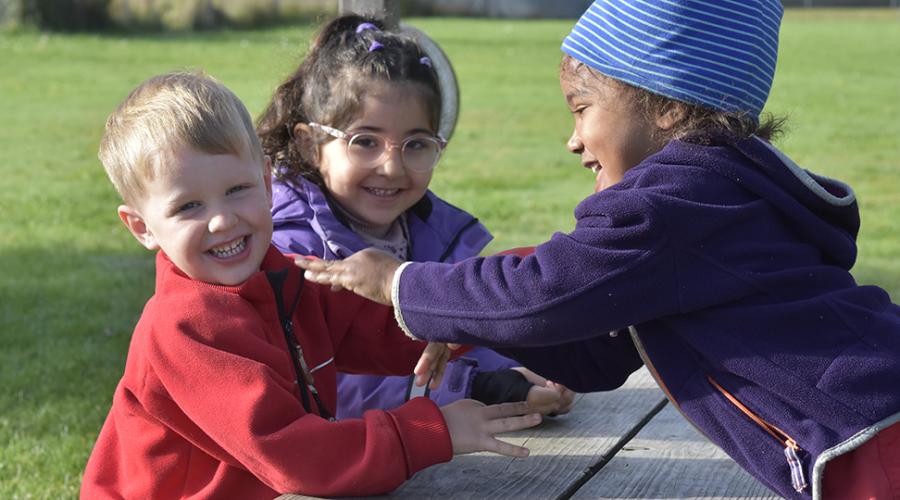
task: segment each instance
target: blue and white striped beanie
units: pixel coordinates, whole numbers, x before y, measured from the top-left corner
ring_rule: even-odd
[[[563,42],[562,51],[604,75],[643,89],[681,101],[727,112],[745,112],[757,119],[770,92],[776,64],[779,30],[783,9],[779,0],[596,0],[583,15]]]

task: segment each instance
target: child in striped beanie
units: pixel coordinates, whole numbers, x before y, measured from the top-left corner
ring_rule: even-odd
[[[855,261],[859,215],[854,193],[845,183],[807,172],[769,142],[782,120],[760,116],[769,93],[775,68],[782,8],[778,0],[595,0],[563,42],[560,84],[576,124],[567,145],[595,175],[596,192],[575,208],[576,229],[536,247],[533,254],[482,257],[455,264],[400,263],[367,251],[340,263],[303,263],[308,279],[343,286],[369,298],[392,304],[401,327],[412,337],[426,340],[492,346],[534,371],[580,392],[615,389],[635,370],[646,365],[674,406],[712,441],[761,482],[785,498],[900,498],[900,309],[882,288],[857,285],[849,272]]]

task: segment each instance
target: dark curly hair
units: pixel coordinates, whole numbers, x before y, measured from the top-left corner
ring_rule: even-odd
[[[670,129],[654,129],[653,138],[664,144],[675,139],[700,144],[708,144],[713,141],[745,138],[755,135],[767,141],[771,141],[783,134],[786,118],[764,113],[759,119],[747,113],[722,111],[695,104],[680,101],[639,88],[604,75],[596,71],[567,54],[561,62],[560,71],[564,76],[575,77],[581,68],[586,69],[590,77],[615,86],[622,90],[631,110],[638,114],[651,123],[669,106],[674,104],[680,107],[682,112],[680,120]],[[589,86],[591,82],[581,75],[581,81]]]
[[[318,168],[318,146],[332,138],[316,131],[294,135],[295,125],[315,122],[341,129],[350,124],[361,111],[360,106],[373,82],[384,81],[409,84],[419,93],[425,104],[433,130],[437,131],[441,113],[441,97],[437,75],[430,65],[420,62],[425,53],[413,39],[399,33],[386,31],[380,20],[355,15],[348,15],[334,19],[323,27],[312,43],[309,52],[298,67],[276,90],[267,108],[257,120],[257,131],[264,153],[273,159],[276,176],[284,180],[291,180],[302,176],[324,187]],[[378,28],[356,30],[366,22]],[[370,51],[373,42],[380,43],[381,49]]]

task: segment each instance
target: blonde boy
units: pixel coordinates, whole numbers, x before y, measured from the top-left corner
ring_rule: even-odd
[[[137,240],[149,250],[158,250],[156,289],[136,326],[122,379],[113,396],[112,407],[86,467],[81,494],[83,498],[179,498],[190,497],[271,498],[285,491],[327,496],[376,494],[390,491],[420,469],[450,459],[452,454],[486,450],[520,456],[528,451],[493,439],[497,432],[536,425],[538,415],[520,416],[528,410],[524,403],[485,407],[467,399],[439,409],[426,398],[418,398],[393,411],[369,411],[362,419],[333,421],[336,370],[391,374],[409,374],[425,345],[407,339],[394,322],[391,309],[302,280],[292,261],[271,247],[269,161],[263,157],[248,112],[233,93],[208,76],[182,72],[153,77],[136,88],[108,119],[99,157],[124,202],[118,209],[119,217]]]

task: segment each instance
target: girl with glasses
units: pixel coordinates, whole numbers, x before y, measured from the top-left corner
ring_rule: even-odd
[[[300,65],[277,89],[257,128],[265,152],[275,164],[273,191],[274,244],[282,251],[339,260],[372,246],[403,260],[453,262],[480,254],[492,236],[476,218],[442,200],[427,189],[446,142],[437,132],[441,114],[441,90],[430,60],[413,39],[387,31],[375,20],[352,15],[336,19],[323,28]],[[474,398],[486,404],[525,400],[544,413],[563,413],[571,407],[574,394],[486,348],[476,348],[448,365],[442,386],[432,391],[415,386],[412,377],[391,377],[339,374],[337,418],[357,418],[366,410],[396,408],[414,396],[424,395],[442,405],[464,398]]]

